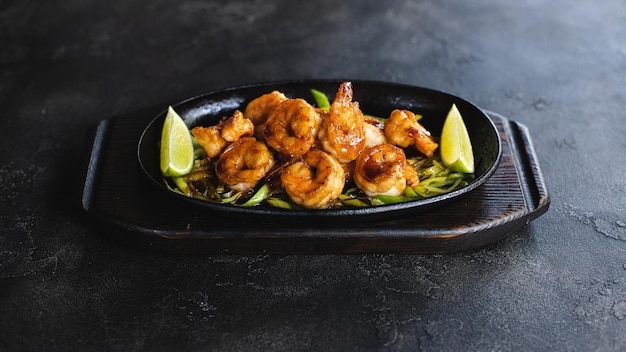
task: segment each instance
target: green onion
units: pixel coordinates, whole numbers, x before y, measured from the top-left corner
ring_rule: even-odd
[[[354,199],[351,195],[347,194],[347,192],[340,194],[338,197],[339,200],[347,200]]]
[[[324,111],[328,112],[330,109],[330,103],[328,97],[324,93],[320,91],[315,89],[311,89],[311,94],[312,94],[318,108]]]
[[[223,203],[231,203],[238,199],[241,195],[243,193],[239,192],[237,192],[230,196],[225,197],[227,198],[222,198],[221,201]]]
[[[410,200],[414,200],[414,198],[405,196],[392,196],[382,195],[378,195],[374,197],[379,200],[384,204],[392,204],[409,201]]]
[[[185,195],[189,196],[191,195],[191,191],[188,184],[185,181],[183,177],[172,177],[172,179],[174,183],[180,192]]]
[[[426,179],[422,181],[420,181],[420,185],[427,186],[431,184],[440,185],[446,181],[447,179],[447,177],[443,176],[439,176],[437,177],[431,177]]]
[[[370,205],[362,200],[356,198],[352,198],[347,200],[345,200],[341,202],[345,205],[357,207],[363,207],[368,206]]]
[[[277,208],[288,209],[292,209],[292,207],[290,203],[286,201],[279,198],[272,197],[268,198],[267,198],[266,202],[270,205]]]
[[[404,193],[405,193],[406,196],[414,198],[419,196],[418,195],[413,189],[413,188],[407,186]]]
[[[266,199],[269,194],[269,187],[267,184],[263,184],[251,198],[241,205],[242,206],[248,207],[255,206],[259,204],[265,199]]]

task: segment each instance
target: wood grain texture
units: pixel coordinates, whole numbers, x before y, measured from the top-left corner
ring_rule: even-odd
[[[346,223],[295,223],[226,218],[186,204],[174,203],[163,194],[154,190],[139,173],[136,155],[137,142],[144,127],[156,113],[153,109],[145,109],[102,121],[87,140],[81,175],[76,200],[105,236],[120,243],[141,249],[177,253],[442,253],[462,251],[481,247],[507,237],[549,209],[550,200],[539,163],[527,128],[498,114],[489,113],[502,138],[503,153],[498,169],[484,185],[444,206],[404,218],[382,221]]]

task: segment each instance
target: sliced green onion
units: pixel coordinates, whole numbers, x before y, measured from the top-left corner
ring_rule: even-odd
[[[449,180],[456,179],[462,179],[468,174],[460,173],[451,173],[447,175],[447,177]]]
[[[274,207],[285,209],[292,209],[292,207],[290,203],[284,200],[278,198],[272,197],[268,198],[267,198],[266,202],[270,205]]]
[[[263,184],[252,197],[245,202],[246,203],[241,204],[241,206],[249,207],[258,205],[259,204],[265,199],[266,199],[269,194],[269,187],[267,184]]]
[[[449,192],[457,188],[463,181],[464,180],[460,178],[456,178],[451,186],[446,189],[446,192]]]
[[[429,194],[427,190],[424,186],[420,185],[413,187],[414,191],[420,196],[425,198],[429,197]]]
[[[439,176],[437,177],[431,177],[424,180],[420,181],[420,185],[427,186],[434,183],[435,184],[440,184],[446,181],[447,179],[447,177],[443,176]]]
[[[186,195],[177,187],[172,187],[171,183],[164,177],[163,179],[167,189],[173,192],[183,195]]]
[[[351,195],[345,194],[348,192],[344,193],[343,193],[338,196],[338,199],[341,200],[347,200],[354,199]]]
[[[231,203],[238,199],[241,195],[243,193],[239,192],[237,192],[232,195],[225,198],[222,198],[221,201],[223,203]]]
[[[341,202],[345,205],[357,207],[363,207],[368,206],[370,205],[362,200],[355,198],[351,198],[353,199],[349,199]]]
[[[409,201],[410,200],[414,200],[414,198],[403,196],[392,196],[382,195],[378,195],[373,198],[375,198],[379,200],[384,204],[392,204]]]
[[[191,191],[188,184],[187,183],[184,179],[183,177],[172,177],[172,179],[177,188],[179,189],[182,194],[189,196],[191,195]]]
[[[424,186],[427,191],[427,192],[435,194],[442,194],[447,192],[446,190],[438,187]]]
[[[419,196],[418,195],[413,189],[413,188],[407,186],[404,193],[405,193],[406,196],[414,198]]]
[[[326,94],[320,91],[315,89],[311,89],[311,94],[312,94],[318,108],[324,111],[328,112],[330,108],[330,102]]]

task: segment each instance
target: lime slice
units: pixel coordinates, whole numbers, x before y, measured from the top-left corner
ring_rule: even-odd
[[[474,160],[472,147],[468,132],[461,115],[455,104],[453,104],[444,122],[441,136],[440,149],[442,160],[445,166],[453,171],[463,173],[474,173]]]
[[[181,176],[190,172],[194,163],[194,148],[190,132],[182,118],[177,114],[170,105],[165,119],[162,131],[160,155],[160,166],[162,173],[166,176]]]

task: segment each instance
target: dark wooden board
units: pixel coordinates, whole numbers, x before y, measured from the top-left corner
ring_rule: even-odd
[[[296,224],[283,222],[225,218],[190,205],[176,202],[153,189],[139,172],[136,149],[139,137],[146,125],[159,112],[161,108],[140,110],[101,121],[87,136],[83,161],[74,198],[104,236],[126,245],[146,250],[176,253],[447,253],[478,248],[505,238],[548,210],[550,199],[528,129],[523,125],[494,113],[488,113],[496,125],[502,139],[503,151],[500,165],[492,177],[481,187],[442,207],[404,218],[373,222]]]

